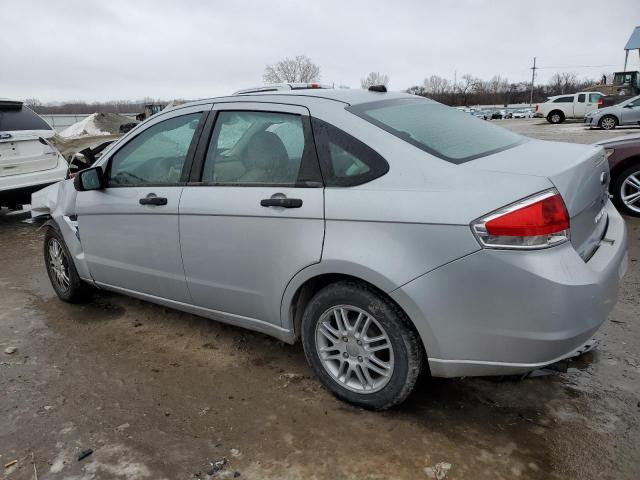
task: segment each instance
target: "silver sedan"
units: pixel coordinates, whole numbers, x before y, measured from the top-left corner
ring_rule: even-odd
[[[590,127],[598,127],[607,130],[613,129],[622,125],[640,125],[640,95],[621,102],[615,105],[592,111],[585,116],[584,123]]]
[[[374,87],[370,91],[325,89],[298,85],[188,103],[155,115],[109,147],[95,165],[69,180],[33,195],[34,215],[49,215],[43,253],[51,284],[62,301],[85,301],[88,287],[110,290],[271,335],[289,343],[302,340],[307,360],[323,384],[339,398],[368,408],[383,409],[405,400],[422,372],[441,377],[523,373],[565,358],[590,340],[615,304],[620,277],[626,269],[626,224],[607,198],[609,171],[603,148],[532,140],[427,99]]]

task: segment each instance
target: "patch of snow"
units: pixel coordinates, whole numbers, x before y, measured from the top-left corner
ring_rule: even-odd
[[[69,138],[89,135],[90,136],[99,136],[110,135],[110,132],[106,131],[102,131],[96,123],[96,120],[99,114],[95,113],[68,127],[59,134],[62,138]]]

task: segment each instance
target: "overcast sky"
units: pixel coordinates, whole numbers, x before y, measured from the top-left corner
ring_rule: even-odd
[[[108,1],[23,0],[4,4],[0,16],[0,98],[37,98],[45,102],[77,99],[89,101],[152,98],[200,98],[228,94],[240,88],[261,85],[265,65],[303,53],[321,67],[322,82],[359,87],[360,79],[372,70],[389,74],[391,90],[405,89],[434,74],[453,79],[467,73],[486,79],[497,73],[513,81],[530,80],[532,58],[536,55],[542,68],[537,80],[546,81],[555,71],[573,71],[582,76],[600,77],[603,71],[622,70],[625,44],[635,26],[640,24],[640,0],[598,1],[535,0],[529,1],[501,0],[399,0],[380,2],[374,0],[266,1],[170,1],[166,0]],[[633,51],[631,66],[638,70],[638,53]]]

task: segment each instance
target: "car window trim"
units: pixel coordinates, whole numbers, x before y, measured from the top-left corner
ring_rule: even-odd
[[[226,106],[233,105],[233,108],[216,109],[214,104],[196,148],[193,162],[186,182],[186,186],[223,187],[252,187],[256,188],[269,187],[294,188],[323,188],[324,184],[316,145],[313,134],[310,115],[286,110],[287,104],[273,104],[286,108],[283,110],[275,110],[268,107],[262,108],[248,107],[242,102],[237,102],[237,107],[235,102],[225,104]],[[299,173],[295,184],[271,183],[261,183],[257,184],[247,183],[203,182],[202,177],[210,142],[220,113],[229,111],[240,112],[254,112],[295,115],[301,117],[305,146],[301,160]],[[310,179],[302,182],[298,181],[304,168],[309,169]],[[294,106],[307,110],[306,107]],[[315,173],[316,178],[312,178]]]
[[[168,116],[151,124],[146,128],[142,129],[121,145],[113,152],[111,152],[104,167],[106,184],[105,188],[130,188],[153,187],[172,187],[183,186],[187,183],[188,173],[190,171],[197,145],[204,128],[206,121],[211,114],[210,110],[206,110],[206,105],[204,105],[205,109],[177,115]],[[117,155],[120,150],[133,141],[150,128],[163,122],[188,115],[192,115],[198,113],[201,115],[200,119],[190,143],[182,168],[180,177],[180,181],[172,183],[134,183],[123,185],[113,185],[109,184],[109,180],[111,173],[112,160]]]

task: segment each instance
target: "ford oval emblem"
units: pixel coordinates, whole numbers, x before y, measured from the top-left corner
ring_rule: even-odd
[[[607,172],[602,172],[600,176],[600,182],[603,186],[604,185],[607,183],[609,176]]]

